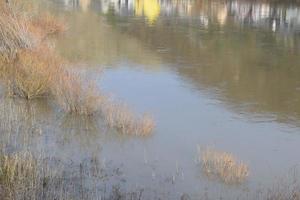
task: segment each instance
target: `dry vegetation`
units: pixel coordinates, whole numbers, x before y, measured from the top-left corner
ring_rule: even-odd
[[[48,94],[56,76],[59,70],[61,64],[60,60],[55,57],[49,49],[44,47],[33,50],[20,50],[18,53],[13,67],[10,68],[11,73],[7,77],[8,91],[10,95],[22,97],[28,99],[30,99],[44,96]]]
[[[105,96],[101,95],[95,83],[85,80],[78,74],[71,70],[64,67],[66,62],[56,54],[49,44],[48,39],[50,35],[62,33],[66,30],[65,24],[49,13],[30,16],[21,9],[15,9],[20,2],[16,0],[12,4],[0,3],[0,66],[1,76],[6,84],[7,93],[11,96],[29,99],[44,97],[50,95],[62,109],[68,113],[91,116],[101,112],[104,116],[106,123],[109,127],[117,129],[121,134],[140,135],[148,135],[153,131],[154,123],[150,117],[146,116],[138,117],[125,106],[111,102]]]
[[[58,103],[66,112],[71,113],[90,116],[96,114],[99,110],[100,105],[103,97],[99,93],[99,91],[94,83],[87,80],[83,81],[79,74],[76,74],[67,70],[62,70],[60,74],[58,74],[54,80],[55,82],[53,83],[52,92]]]
[[[263,197],[262,199],[269,200],[300,200],[300,186],[292,184],[290,185],[283,186],[283,185],[269,189]]]
[[[144,114],[143,116],[139,117],[134,114],[126,105],[119,103],[114,103],[111,101],[106,101],[106,103],[103,103],[102,108],[102,112],[104,116],[105,120],[105,121],[109,127],[114,128],[123,134],[133,135],[146,136],[151,134],[154,128],[154,122],[152,118],[148,115]]]
[[[31,28],[34,29],[30,32],[34,32],[35,31],[39,33],[42,38],[45,38],[50,35],[54,35],[62,33],[66,31],[66,26],[64,22],[58,19],[49,13],[43,13],[32,19],[32,24]]]
[[[40,182],[37,182],[32,185],[33,181],[31,180],[36,180],[37,176],[37,164],[31,155],[22,154],[24,155],[16,155],[8,156],[0,155],[0,183],[1,193],[0,195],[1,199],[21,199],[22,197],[25,199],[30,199],[28,194],[33,194],[31,190],[35,187],[39,186]]]
[[[121,191],[113,185],[109,186],[106,185],[110,178],[119,178],[114,169],[109,170],[102,167],[96,158],[91,158],[91,160],[84,163],[74,164],[66,166],[65,164],[54,158],[50,159],[49,158],[37,157],[28,152],[9,154],[11,155],[3,155],[2,151],[0,154],[0,199],[3,200],[75,200],[114,199],[129,199],[136,200],[141,199],[141,193],[140,191],[129,193]],[[96,185],[91,183],[91,181],[99,183]]]
[[[249,170],[247,165],[242,162],[237,160],[232,154],[220,151],[218,151],[212,148],[208,148],[202,149],[198,148],[199,160],[200,162],[201,160],[202,168],[203,170],[206,175],[216,177],[223,181],[224,182],[230,184],[241,183],[246,180],[249,174]]]
[[[0,13],[1,11],[0,18],[0,56],[5,58],[7,59],[13,57],[14,57],[18,50],[18,49],[22,49],[27,48],[27,49],[32,48],[32,47],[34,43],[33,39],[29,33],[27,28],[27,24],[29,21],[29,19],[15,12],[8,6],[2,2],[1,4],[0,2]]]
[[[1,82],[5,88],[9,97],[13,97],[16,99],[26,99],[26,102],[30,103],[37,98],[51,99],[67,113],[78,115],[90,116],[98,114],[103,115],[106,123],[109,127],[118,130],[121,134],[139,135],[143,136],[148,135],[152,132],[154,125],[152,118],[146,116],[138,117],[125,106],[117,104],[101,94],[95,83],[84,79],[77,73],[69,68],[65,67],[67,62],[57,55],[50,44],[50,36],[59,34],[66,30],[65,24],[48,13],[35,15],[20,9],[22,1],[12,0],[10,4],[0,0],[0,74]],[[6,200],[59,199],[96,199],[94,198],[89,198],[90,192],[84,193],[81,172],[79,177],[71,175],[68,177],[64,174],[54,170],[42,159],[36,158],[32,155],[28,153],[20,153],[10,154],[0,151],[0,199]],[[19,120],[16,118],[9,124],[2,124],[5,128],[4,130],[10,131]],[[25,131],[23,126],[20,130]],[[59,169],[56,165],[54,169]],[[94,194],[98,198],[99,194]],[[86,179],[90,180],[91,176]],[[9,106],[5,104],[5,108]]]

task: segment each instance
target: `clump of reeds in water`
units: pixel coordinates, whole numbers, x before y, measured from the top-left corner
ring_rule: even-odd
[[[83,115],[90,116],[95,114],[99,111],[101,102],[103,98],[96,86],[95,82],[90,82],[87,80],[83,81],[82,77],[74,72],[67,70],[61,70],[54,80],[52,84],[52,92],[55,98],[58,103],[67,113]]]
[[[102,110],[105,120],[105,121],[109,127],[114,128],[122,134],[133,135],[145,136],[149,135],[153,132],[154,126],[154,122],[151,116],[147,115],[138,116],[131,111],[126,105],[119,103],[115,103],[112,101],[105,101],[107,102],[102,105]]]
[[[29,152],[20,152],[7,155],[0,151],[0,199],[3,200],[78,200],[111,199],[141,199],[142,191],[133,191],[129,193],[127,191],[115,190],[115,180],[123,179],[123,176],[120,176],[119,169],[113,166],[107,167],[102,166],[97,157],[91,156],[90,158],[79,163],[74,162],[70,163],[66,163],[55,157],[44,157],[41,155],[35,156]]]
[[[56,77],[59,72],[61,62],[51,51],[44,47],[32,50],[20,50],[14,62],[14,66],[10,69],[11,73],[7,76],[8,92],[11,96],[16,96],[28,99],[42,97],[49,94],[53,81],[54,77]]]
[[[10,156],[0,155],[0,189],[1,187],[0,195],[1,199],[21,199],[17,197],[24,195],[24,199],[27,199],[28,197],[25,192],[30,193],[32,188],[32,180],[35,180],[37,175],[37,165],[35,161],[30,154],[25,154],[21,155],[14,155]]]
[[[241,161],[238,161],[235,157],[235,156],[230,153],[219,151],[212,148],[210,148],[200,149],[198,146],[199,161],[201,161],[202,167],[203,170],[206,175],[216,177],[223,181],[224,182],[230,184],[241,183],[246,180],[249,174],[249,170],[247,165]]]
[[[49,172],[47,168],[44,168],[32,154],[27,152],[11,154],[12,155],[4,155],[1,151],[0,156],[0,198],[4,200],[39,199],[49,199],[45,198],[50,194],[53,195],[52,198],[56,195],[50,193],[56,190],[50,191],[46,191],[49,185],[53,190],[56,183],[57,185],[59,176],[57,176],[53,173],[47,173]],[[43,193],[46,195],[43,197]]]
[[[41,158],[34,157],[30,152],[24,152],[16,153],[9,155],[4,155],[2,151],[0,154],[0,199],[7,200],[22,200],[43,199],[47,200],[60,199],[60,200],[75,199],[74,197],[79,194],[73,192],[77,190],[72,187],[79,182],[74,179],[68,179],[68,177],[65,177],[61,170],[63,170],[61,165],[56,165],[55,169],[51,168],[51,165],[46,162]]]

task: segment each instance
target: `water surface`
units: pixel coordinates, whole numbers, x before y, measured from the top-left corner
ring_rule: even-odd
[[[299,154],[300,136],[300,6],[292,3],[277,3],[245,1],[216,1],[194,0],[179,1],[133,0],[124,1],[102,0],[55,0],[39,3],[40,9],[46,9],[55,13],[69,24],[68,32],[57,41],[57,48],[59,52],[96,81],[104,92],[127,103],[137,113],[148,112],[155,118],[156,126],[153,135],[145,138],[122,136],[117,133],[105,130],[99,119],[86,119],[69,116],[52,109],[51,105],[39,102],[34,106],[18,102],[4,101],[1,106],[2,113],[12,113],[2,117],[11,123],[18,119],[23,122],[20,126],[31,129],[25,144],[25,137],[19,137],[20,132],[17,128],[14,136],[1,136],[11,141],[9,148],[28,148],[34,152],[43,152],[47,155],[56,157],[67,162],[71,161],[77,163],[84,162],[91,157],[96,157],[110,169],[118,168],[117,178],[106,184],[110,186],[117,183],[125,192],[144,188],[143,199],[179,199],[184,194],[188,194],[194,200],[207,195],[213,199],[221,196],[227,199],[235,198],[241,194],[253,195],[254,191],[261,188],[270,187],[300,164]],[[198,144],[203,147],[209,146],[232,153],[249,165],[250,171],[249,179],[241,185],[235,186],[225,185],[217,180],[211,180],[202,173],[200,164],[196,162]]]

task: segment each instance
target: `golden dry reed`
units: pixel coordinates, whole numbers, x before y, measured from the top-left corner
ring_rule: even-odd
[[[247,165],[241,161],[238,161],[235,156],[230,153],[219,151],[209,147],[202,149],[198,146],[198,151],[199,161],[201,162],[203,171],[207,176],[219,178],[222,181],[226,183],[231,184],[241,183],[245,181],[249,174],[249,170]]]

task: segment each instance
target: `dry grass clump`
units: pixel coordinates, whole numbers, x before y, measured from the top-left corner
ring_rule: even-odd
[[[57,76],[58,70],[62,62],[55,56],[51,54],[51,51],[46,48],[40,48],[36,50],[21,50],[17,55],[17,57],[11,70],[12,71],[7,81],[8,85],[9,94],[13,96],[18,96],[23,98],[30,99],[41,97],[49,94],[51,85],[55,76]]]
[[[126,105],[122,104],[115,103],[111,100],[105,96],[100,94],[94,82],[87,81],[82,79],[80,75],[68,70],[61,70],[57,77],[52,84],[52,92],[55,98],[58,103],[67,113],[83,115],[89,116],[94,115],[98,113],[102,114],[106,123],[110,128],[114,128],[122,134],[135,135],[145,136],[151,134],[154,128],[154,124],[153,120],[150,116],[146,115],[140,116],[142,117],[137,117]]]
[[[83,115],[94,115],[99,111],[100,105],[102,101],[102,97],[96,87],[95,84],[88,81],[83,81],[80,75],[68,70],[61,69],[59,75],[58,73],[52,84],[52,92],[55,98],[58,103],[65,111],[69,113],[73,113]]]
[[[4,155],[2,152],[0,155],[0,200],[14,200],[51,199],[69,199],[70,191],[68,191],[68,185],[72,184],[71,180],[68,183],[64,182],[63,174],[59,172],[59,169],[51,169],[49,164],[41,159],[35,157],[30,153],[24,152],[22,153],[17,153],[10,155]]]
[[[299,173],[297,168],[295,168],[291,170],[293,171],[288,172],[287,176],[280,179],[280,181],[271,188],[265,191],[263,191],[262,198],[259,199],[270,200],[300,200],[300,188],[299,177]]]
[[[211,176],[217,177],[218,178],[224,182],[229,184],[240,183],[244,181],[245,181],[249,174],[249,170],[247,165],[242,162],[237,160],[232,154],[220,151],[218,151],[212,148],[208,148],[201,150],[198,147],[199,156],[200,156],[199,160],[200,160],[202,164],[202,168],[206,175]]]
[[[31,24],[32,32],[40,33],[38,34],[43,38],[47,37],[48,35],[59,34],[60,34],[66,31],[66,26],[65,22],[52,15],[48,13],[42,13],[32,19]]]
[[[268,190],[266,196],[263,198],[266,200],[300,200],[300,188],[299,186],[296,188],[291,188],[287,187],[283,189],[281,188],[275,188]]]
[[[19,1],[14,1],[8,4],[1,0],[0,5],[0,56],[8,58],[13,59],[18,51],[21,49],[30,49],[37,48],[43,44],[49,35],[61,33],[65,31],[66,27],[64,22],[51,15],[48,13],[39,14],[35,16],[34,15],[30,15],[22,9],[21,2]],[[18,4],[18,6],[15,5]]]
[[[27,48],[32,48],[35,42],[28,31],[28,23],[29,21],[27,17],[18,13],[13,9],[6,4],[1,2],[0,7],[0,56],[3,57],[13,57],[19,49]]]
[[[0,200],[80,200],[109,199],[141,199],[141,191],[137,193],[133,191],[129,193],[127,191],[115,190],[116,185],[115,184],[122,181],[124,176],[120,175],[119,167],[111,166],[107,167],[103,166],[99,160],[94,156],[88,157],[91,158],[78,163],[73,161],[70,163],[54,157],[44,157],[40,155],[37,157],[28,152],[22,153],[17,153],[9,155],[4,155],[2,151],[0,154]]]
[[[30,154],[15,154],[17,155],[8,156],[0,155],[0,186],[2,191],[0,195],[1,199],[29,199],[26,193],[29,194],[34,187],[38,186],[37,183],[32,182],[32,180],[36,180],[37,176],[37,163]]]
[[[49,93],[53,83],[52,78],[58,76],[59,70],[62,64],[62,60],[56,56],[50,48],[46,40],[48,35],[61,32],[65,30],[64,23],[49,14],[43,14],[32,17],[28,17],[28,12],[24,11],[20,6],[15,6],[22,3],[16,1],[9,3],[0,2],[0,58],[1,76],[5,78],[5,83],[7,83],[8,93],[12,96],[17,96],[28,99],[44,96]]]
[[[119,132],[122,134],[132,135],[145,136],[150,135],[152,132],[154,128],[154,122],[152,118],[148,115],[144,115],[140,117],[137,117],[126,105],[122,104],[116,104],[112,102],[106,102],[106,104],[102,106],[102,110],[105,120],[105,121],[109,127],[114,128]]]

